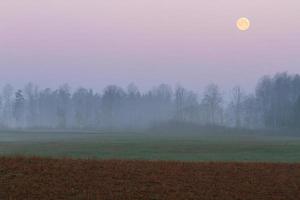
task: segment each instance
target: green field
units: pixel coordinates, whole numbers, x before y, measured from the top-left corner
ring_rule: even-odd
[[[162,160],[202,161],[232,161],[287,162],[300,162],[300,137],[288,137],[264,135],[265,136],[247,134],[243,135],[229,134],[185,134],[187,133],[177,134],[156,133],[114,132],[44,132],[34,131],[31,132],[3,131],[0,134],[0,155],[17,155],[63,157],[84,158],[115,159],[139,159]]]

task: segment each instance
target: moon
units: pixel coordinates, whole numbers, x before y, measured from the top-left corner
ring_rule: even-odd
[[[236,23],[237,27],[240,31],[245,31],[249,29],[250,27],[250,20],[248,18],[244,17],[240,18],[239,18]]]

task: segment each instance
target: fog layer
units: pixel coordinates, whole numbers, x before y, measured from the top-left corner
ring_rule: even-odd
[[[46,88],[41,88],[31,83],[20,89],[15,89],[10,85],[6,85],[3,89],[0,100],[0,125],[2,129],[17,128],[42,128],[77,129],[144,129],[166,123],[179,124],[187,124],[221,126],[256,129],[267,128],[277,129],[282,128],[293,128],[300,127],[300,76],[281,73],[272,77],[264,76],[257,83],[255,92],[247,94],[238,86],[234,87],[229,95],[229,100],[225,101],[219,86],[212,84],[207,86],[202,94],[198,94],[179,85],[172,87],[165,84],[161,84],[146,92],[141,93],[136,85],[131,84],[125,89],[115,85],[110,85],[105,88],[102,93],[97,93],[90,89],[80,88],[74,91],[66,84],[56,89]]]

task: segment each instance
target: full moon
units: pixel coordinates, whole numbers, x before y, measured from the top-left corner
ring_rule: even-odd
[[[248,30],[250,27],[250,20],[248,18],[244,17],[238,19],[236,24],[239,30],[244,31]]]

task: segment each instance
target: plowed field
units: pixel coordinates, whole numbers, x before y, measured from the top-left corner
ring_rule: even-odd
[[[191,199],[205,199],[235,200],[239,199],[246,200],[253,200],[268,199],[277,200],[300,199],[300,164],[226,163],[198,163],[176,162],[154,161],[121,161],[113,160],[107,161],[91,160],[56,159],[40,158],[6,157],[0,158],[0,200],[11,199],[25,200],[46,199],[68,199],[72,200],[83,199],[96,199],[139,200],[180,199],[184,200]]]

